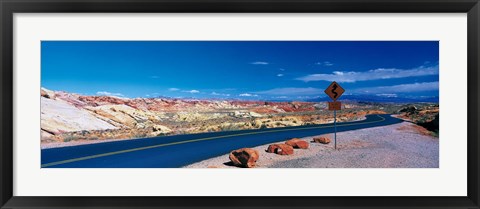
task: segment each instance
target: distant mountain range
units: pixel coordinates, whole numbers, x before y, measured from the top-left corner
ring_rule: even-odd
[[[386,96],[366,95],[342,95],[339,100],[340,101],[363,102],[391,103],[439,103],[439,97],[390,97]],[[309,102],[322,102],[333,101],[328,97],[321,97],[310,99],[293,99],[295,100],[287,99],[249,99],[227,98],[229,99],[223,98],[204,98],[200,99],[192,97],[179,98],[165,97],[154,97],[161,99],[170,99],[191,100],[195,100],[218,101],[256,101],[279,102],[288,102],[292,101]]]
[[[439,97],[418,97],[414,98],[400,97],[388,97],[384,96],[368,95],[344,95],[340,97],[339,101],[345,101],[366,102],[377,102],[398,103],[412,103],[417,102],[438,103],[439,101]],[[307,100],[309,102],[319,102],[330,101],[332,100],[328,97],[321,97],[323,98],[319,98]]]

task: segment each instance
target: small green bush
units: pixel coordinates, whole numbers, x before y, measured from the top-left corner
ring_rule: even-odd
[[[78,140],[78,137],[74,136],[67,136],[62,140],[65,142],[73,141]]]

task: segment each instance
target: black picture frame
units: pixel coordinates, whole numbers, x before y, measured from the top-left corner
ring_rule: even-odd
[[[0,130],[0,155],[1,159],[0,170],[0,202],[1,208],[314,208],[451,208],[479,208],[479,147],[478,138],[480,129],[478,125],[479,113],[479,55],[479,21],[480,5],[478,0],[382,0],[240,0],[99,0],[70,0],[0,0],[1,18],[1,58],[0,112],[2,124]],[[173,13],[201,12],[224,13],[256,13],[260,12],[271,13],[291,12],[298,13],[467,13],[468,23],[468,152],[468,195],[464,197],[302,197],[117,197],[29,197],[13,196],[13,116],[13,57],[13,13],[126,13],[154,13],[158,12]]]

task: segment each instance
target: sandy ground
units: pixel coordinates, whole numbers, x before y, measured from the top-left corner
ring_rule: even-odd
[[[109,142],[117,141],[130,140],[136,140],[134,139],[130,139],[126,138],[128,139],[113,139],[93,140],[77,140],[66,142],[57,142],[41,143],[41,149],[57,148],[62,147],[78,146],[79,145],[93,144]]]
[[[439,139],[430,135],[425,129],[421,127],[408,122],[401,123],[387,126],[337,133],[337,150],[334,149],[333,134],[330,135],[332,142],[326,145],[315,143],[310,143],[310,148],[305,150],[295,149],[294,155],[283,156],[265,152],[268,145],[253,147],[260,152],[260,156],[257,162],[257,168],[439,168]],[[223,155],[210,159],[206,160],[186,166],[186,168],[238,168],[230,165],[228,155]],[[303,140],[312,141],[313,136],[302,138]]]

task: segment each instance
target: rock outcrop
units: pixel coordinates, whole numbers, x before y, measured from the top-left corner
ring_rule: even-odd
[[[240,167],[250,168],[255,167],[256,163],[256,162],[259,158],[259,152],[256,150],[249,148],[243,148],[241,149],[236,150],[232,151],[229,155],[229,158],[234,165]]]
[[[329,137],[325,136],[321,136],[319,137],[315,137],[313,138],[313,142],[317,143],[328,144],[332,141],[331,140]]]
[[[294,151],[292,146],[285,144],[271,144],[273,145],[269,145],[269,146],[266,151],[266,152],[273,153],[281,155],[290,155],[294,154]]]
[[[404,107],[397,112],[400,113],[406,113],[408,115],[414,114],[418,113],[418,108],[416,106],[412,105],[410,106],[408,106]]]
[[[171,129],[165,126],[159,125],[153,125],[152,128],[153,132],[152,132],[148,135],[153,136],[165,135],[171,133],[172,131]]]
[[[83,130],[96,130],[115,129],[118,128],[96,117],[86,110],[77,108],[67,103],[67,102],[49,99],[45,97],[41,97],[41,129],[51,134],[58,134],[66,132],[78,131]]]
[[[55,99],[56,96],[54,91],[49,90],[44,88],[41,88],[41,97],[42,97],[50,99]]]
[[[140,138],[166,135],[204,133],[209,132],[242,130],[300,126],[327,123],[333,121],[332,115],[322,111],[324,107],[323,103],[305,102],[277,102],[204,99],[148,98],[126,98],[111,96],[89,96],[59,91],[52,91],[41,87],[40,94],[41,98],[41,129],[42,143],[54,141],[87,141],[91,140]],[[347,109],[338,115],[338,122],[356,120],[364,116],[369,110],[352,112]],[[293,146],[301,148],[309,145],[299,141],[301,143]],[[349,108],[359,109],[358,104],[349,104]]]
[[[309,143],[308,142],[297,138],[292,138],[294,139],[291,139],[285,142],[285,144],[286,144],[293,147],[293,148],[300,149],[308,149],[309,145]]]

